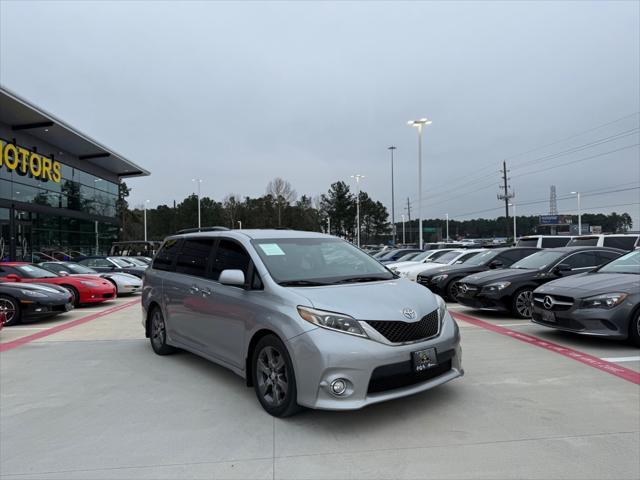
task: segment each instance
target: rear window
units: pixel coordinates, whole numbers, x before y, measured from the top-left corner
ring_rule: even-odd
[[[568,245],[571,246],[597,246],[598,241],[598,237],[578,237],[571,240]]]
[[[171,271],[177,254],[179,243],[179,239],[168,239],[163,245],[160,250],[157,254],[153,262],[153,268],[158,270]]]
[[[570,237],[549,237],[542,239],[542,245],[541,243],[542,248],[554,248],[563,247],[567,245],[570,240]]]
[[[633,250],[639,237],[633,236],[606,236],[603,241],[603,246],[608,247],[617,248],[625,250]]]
[[[521,238],[517,243],[516,247],[536,247],[538,242],[538,238]]]
[[[200,277],[204,277],[206,273],[208,261],[212,250],[215,239],[209,238],[186,238],[178,255],[175,268],[176,272]]]

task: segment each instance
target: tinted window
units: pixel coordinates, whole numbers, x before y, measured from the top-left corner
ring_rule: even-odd
[[[625,250],[633,250],[637,241],[637,237],[633,236],[606,236],[603,241],[603,246],[622,249]]]
[[[553,264],[564,255],[564,253],[552,250],[543,250],[532,254],[513,264],[511,268],[522,269],[530,269],[541,270]]]
[[[636,250],[623,256],[600,268],[599,273],[627,273],[640,275],[640,250]],[[600,253],[606,253],[605,251]]]
[[[177,257],[175,270],[176,272],[195,276],[204,277],[206,273],[208,262],[215,239],[209,238],[186,238],[183,242],[180,252]]]
[[[213,267],[211,277],[217,281],[221,271],[228,269],[233,269],[242,270],[246,277],[250,260],[249,256],[243,247],[236,243],[228,240],[220,240],[220,242],[216,252],[216,256]]]
[[[469,259],[472,257],[476,256],[479,252],[471,252],[459,257],[456,263],[464,263]]]
[[[543,238],[541,246],[544,248],[553,248],[562,247],[566,246],[570,239],[566,237],[551,237],[549,238]]]
[[[519,247],[536,247],[537,245],[538,239],[536,238],[521,238],[517,243],[518,248]]]
[[[598,265],[602,265],[620,257],[620,254],[614,252],[604,251],[599,251],[597,252],[596,252],[598,263]]]
[[[578,237],[573,239],[569,242],[569,246],[597,246],[598,238],[599,237]]]
[[[89,267],[111,267],[112,265],[108,260],[104,259],[88,259],[78,262]]]
[[[594,267],[599,263],[595,252],[591,251],[586,252],[582,252],[574,254],[562,260],[560,263],[569,265],[572,269]]]
[[[153,268],[159,270],[163,270],[167,271],[171,270],[176,256],[179,244],[178,239],[168,239],[164,244],[156,256],[153,262]]]

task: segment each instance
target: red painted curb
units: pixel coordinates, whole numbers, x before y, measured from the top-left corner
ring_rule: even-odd
[[[3,343],[0,343],[0,352],[2,352],[10,350],[39,339],[46,337],[59,332],[91,321],[116,312],[129,307],[140,303],[140,298],[126,303],[112,307],[100,312],[83,317],[30,335],[25,336],[15,340]]]
[[[455,318],[502,335],[504,335],[543,349],[549,350],[620,378],[640,386],[640,373],[635,371],[601,359],[597,357],[545,340],[490,323],[465,314],[455,312],[451,312],[452,316]]]

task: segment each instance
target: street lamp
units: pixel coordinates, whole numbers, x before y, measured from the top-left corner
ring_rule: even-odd
[[[405,236],[405,215],[403,214],[401,214],[402,224],[403,245],[406,245]]]
[[[357,174],[355,175],[351,175],[351,178],[354,178],[356,180],[357,192],[357,246],[360,247],[360,189],[359,184],[360,180],[366,177],[363,175]]]
[[[450,214],[446,213],[446,241],[449,242],[449,215]]]
[[[192,182],[197,182],[198,187],[197,192],[198,192],[197,196],[198,202],[198,228],[200,231],[201,227],[201,214],[200,195],[202,179],[198,178],[194,178],[193,180],[192,178]]]
[[[394,202],[395,204],[394,193],[394,151],[398,148],[392,145],[388,147],[391,155],[391,205],[392,227],[392,236],[393,244],[396,245],[396,234],[395,213],[395,209]]]
[[[419,220],[418,224],[419,232],[419,243],[418,248],[422,250],[423,241],[422,218],[422,132],[424,126],[432,124],[432,121],[422,117],[421,119],[408,121],[408,125],[417,128],[418,132],[418,214]]]
[[[578,235],[582,235],[581,220],[581,199],[580,192],[573,191],[570,193],[577,196],[578,214]]]
[[[147,204],[151,201],[146,199],[143,205],[144,209],[143,211],[144,213],[144,240],[146,243],[147,239]]]
[[[242,221],[239,220],[237,221],[238,225],[238,229],[242,229]]]
[[[516,213],[516,204],[514,203],[509,203],[508,205],[513,207],[513,234],[514,244],[515,246],[517,236],[516,225],[517,214]]]

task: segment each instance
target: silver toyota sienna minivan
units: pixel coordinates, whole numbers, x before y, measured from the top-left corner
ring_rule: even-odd
[[[178,348],[187,350],[228,368],[245,379],[248,386],[253,386],[260,403],[269,414],[279,417],[291,415],[302,407],[336,410],[358,409],[368,405],[421,392],[463,375],[459,331],[443,300],[416,283],[396,276],[371,257],[346,241],[318,233],[281,230],[235,230],[188,233],[167,238],[144,276],[142,304],[144,329],[156,354],[166,355]]]

